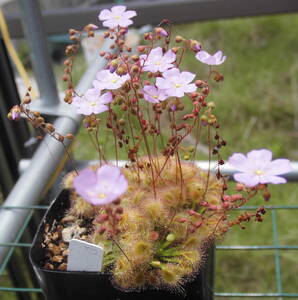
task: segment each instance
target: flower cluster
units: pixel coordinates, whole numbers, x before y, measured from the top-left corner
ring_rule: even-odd
[[[227,145],[221,133],[214,102],[209,99],[214,84],[223,81],[224,77],[214,66],[219,66],[227,59],[220,50],[213,55],[209,54],[197,40],[187,39],[181,36],[171,37],[171,23],[165,20],[151,32],[144,35],[147,44],[138,46],[135,54],[126,43],[127,27],[133,23],[132,19],[137,12],[126,10],[126,6],[118,5],[100,12],[99,19],[107,29],[102,36],[113,41],[110,50],[98,54],[106,60],[106,67],[98,72],[91,88],[82,95],[78,95],[73,86],[71,72],[83,32],[93,39],[96,25],[88,24],[83,31],[70,30],[70,39],[75,43],[67,47],[63,80],[66,82],[65,101],[77,109],[77,113],[84,116],[83,122],[99,156],[99,164],[70,174],[65,180],[65,187],[70,190],[72,206],[68,213],[71,218],[88,218],[94,229],[88,237],[88,241],[102,246],[105,251],[104,267],[112,273],[116,283],[123,288],[142,288],[148,285],[178,287],[185,278],[196,272],[201,264],[208,242],[221,238],[232,226],[240,226],[250,220],[262,221],[265,210],[261,207],[254,212],[244,213],[232,220],[228,211],[242,206],[258,193],[262,193],[266,202],[270,197],[268,183],[279,184],[287,181],[279,176],[292,170],[290,162],[285,159],[272,160],[272,152],[264,149],[251,151],[246,155],[237,152],[229,158],[229,164],[237,171],[233,178],[238,182],[235,193],[227,194],[227,178],[221,174],[221,166],[225,163],[221,155],[221,149]],[[64,136],[59,136],[51,124],[47,124],[39,114],[29,110],[30,98],[28,93],[21,105],[13,107],[9,115],[11,119],[18,120],[22,112],[35,128],[50,134],[63,144]],[[199,154],[197,145],[202,138],[209,142],[209,161],[213,157],[219,162],[215,175],[211,170],[203,171],[194,164]],[[209,74],[206,79],[199,79],[197,74],[184,69],[183,60],[186,54],[192,57],[197,69],[209,65]],[[99,140],[99,135],[112,136],[117,167],[108,161],[104,143]],[[123,168],[118,167],[119,156],[127,162]],[[187,138],[191,136],[195,143],[190,146]]]

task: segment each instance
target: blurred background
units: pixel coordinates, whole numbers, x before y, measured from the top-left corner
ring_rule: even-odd
[[[221,132],[228,144],[223,150],[222,155],[225,160],[234,152],[246,152],[252,149],[265,148],[271,149],[275,157],[285,157],[293,161],[298,161],[298,1],[283,0],[236,1],[230,0],[213,1],[153,0],[151,1],[118,1],[137,11],[136,28],[130,38],[132,45],[142,40],[142,33],[149,25],[156,26],[164,17],[174,22],[173,34],[198,40],[206,51],[213,53],[220,49],[228,57],[225,63],[217,68],[224,76],[224,81],[219,84],[214,84],[210,99],[216,103],[217,114],[222,125]],[[289,297],[298,299],[298,246],[297,236],[298,220],[297,216],[298,200],[297,182],[271,187],[272,197],[269,204],[275,207],[267,212],[263,224],[248,224],[246,229],[234,228],[216,251],[214,299],[252,299],[249,294],[255,298],[285,299]],[[69,28],[80,28],[89,23],[98,24],[97,16],[101,8],[111,5],[112,1],[86,0],[39,0],[43,14],[44,30],[59,93],[63,93],[64,86],[61,79],[63,72],[64,49],[69,43],[67,32]],[[0,276],[0,299],[6,300],[19,299],[42,299],[26,257],[29,244],[38,222],[38,217],[34,217],[28,224],[31,229],[17,242],[24,243],[23,247],[10,248],[14,251],[7,260]],[[37,87],[30,57],[31,49],[23,33],[20,18],[20,3],[25,1],[0,1],[11,38],[22,63],[25,67],[33,87]],[[76,84],[92,62],[102,42],[97,40],[96,43],[86,41],[82,50],[78,56],[74,76]],[[78,138],[74,146],[74,157],[79,160],[91,160],[97,158],[87,135],[83,130],[79,130]],[[209,69],[200,64],[194,64],[192,57],[186,57],[183,68],[197,73],[199,77],[205,78]],[[20,97],[24,96],[26,89],[22,79],[13,61],[11,59],[15,80]],[[38,142],[31,139],[29,131],[26,149],[21,150],[23,156],[29,158],[34,148],[38,147]],[[3,181],[1,185],[3,202],[12,187]],[[206,159],[206,146],[202,142],[200,160]],[[101,142],[106,142],[108,149],[112,147],[103,135]],[[13,174],[11,182],[15,182],[20,174]],[[32,290],[15,290],[11,287],[30,288]],[[255,205],[263,199],[257,198],[250,205]],[[5,137],[1,136],[1,142],[3,147]],[[37,215],[41,209],[33,213]],[[6,76],[2,73],[1,78]]]

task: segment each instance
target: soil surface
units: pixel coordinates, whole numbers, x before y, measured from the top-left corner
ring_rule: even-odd
[[[52,224],[46,223],[44,228],[43,239],[41,246],[45,251],[45,258],[41,263],[41,267],[51,270],[56,270],[67,271],[67,265],[69,242],[72,238],[75,238],[89,242],[90,236],[94,229],[93,218],[83,218],[79,219],[74,216],[68,215],[58,220],[56,218]]]

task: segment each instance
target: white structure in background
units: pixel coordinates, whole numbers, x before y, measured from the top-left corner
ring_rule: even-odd
[[[88,66],[90,66],[98,57],[99,59],[99,54],[102,44],[103,46],[104,38],[101,36],[103,35],[103,31],[96,31],[95,34],[94,38],[90,38],[84,37],[82,40],[82,45],[85,58]],[[133,48],[135,46],[139,44],[140,38],[140,33],[138,30],[134,29],[128,32],[126,40],[126,45]]]

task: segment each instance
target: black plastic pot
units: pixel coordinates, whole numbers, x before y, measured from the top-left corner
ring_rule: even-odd
[[[69,207],[68,192],[64,189],[51,205],[40,225],[34,239],[32,247],[30,251],[30,259],[32,263],[41,287],[47,300],[80,300],[84,299],[93,300],[97,300],[101,299],[106,300],[160,300],[177,300],[181,299],[188,300],[212,300],[213,272],[213,251],[210,251],[209,256],[204,266],[194,280],[185,284],[183,287],[184,292],[174,292],[167,290],[159,290],[149,289],[139,292],[124,292],[114,287],[110,280],[110,276],[106,274],[97,272],[78,272],[58,271],[48,270],[41,267],[41,262],[44,261],[45,251],[41,246],[45,223],[51,224],[55,220],[59,219]]]

